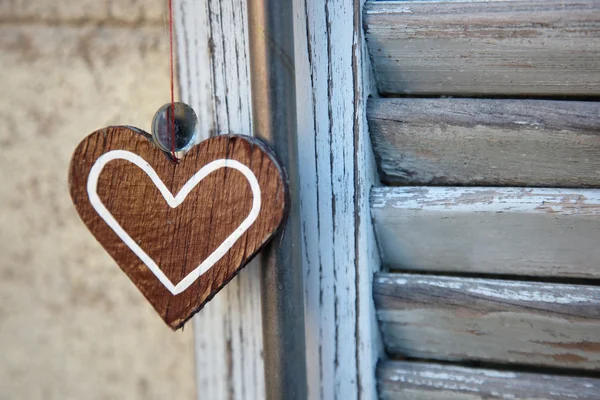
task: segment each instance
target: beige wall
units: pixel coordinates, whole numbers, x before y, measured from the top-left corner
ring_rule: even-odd
[[[72,150],[86,134],[110,124],[131,124],[148,130],[155,109],[169,100],[167,31],[163,23],[166,0],[71,1],[61,0],[0,0],[0,227],[0,399],[190,399],[194,398],[192,333],[190,326],[183,332],[171,332],[141,295],[95,241],[77,217],[67,191],[67,168]]]

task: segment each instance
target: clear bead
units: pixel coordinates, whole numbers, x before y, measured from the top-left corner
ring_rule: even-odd
[[[198,119],[193,109],[185,103],[177,102],[173,104],[169,103],[162,106],[156,113],[153,119],[152,126],[152,134],[153,140],[157,146],[167,153],[172,154],[175,150],[175,159],[180,160],[190,148],[196,144],[196,140],[198,128]],[[175,133],[175,146],[173,149],[173,128]],[[174,119],[172,118],[173,112],[174,108]]]

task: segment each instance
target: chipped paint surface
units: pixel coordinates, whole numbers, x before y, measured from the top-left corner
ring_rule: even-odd
[[[371,137],[383,182],[387,184],[414,185],[552,187],[600,187],[600,160],[596,156],[600,148],[600,104],[596,102],[566,101],[483,99],[421,99],[388,98],[371,100],[367,109]]]
[[[371,200],[372,208],[384,208],[389,207],[398,209],[432,211],[461,212],[478,212],[497,213],[501,212],[524,213],[545,213],[567,215],[600,215],[600,189],[570,189],[516,188],[504,187],[500,188],[478,187],[408,187],[404,188],[394,187],[379,187],[372,190]]]
[[[373,1],[367,2],[365,16],[366,34],[381,94],[416,94],[430,96],[448,95],[467,96],[477,95],[574,96],[597,95],[600,85],[598,73],[600,47],[597,42],[599,21],[596,16],[600,7],[595,0],[566,1],[560,0],[530,1],[443,1],[400,1],[396,3]],[[406,8],[412,12],[407,19]]]
[[[362,35],[361,12],[362,2],[294,0],[295,71],[297,83],[296,95],[298,114],[298,145],[302,223],[308,388],[308,398],[375,398],[374,370],[379,350],[373,305],[371,300],[372,272],[380,266],[369,211],[368,193],[376,174],[364,113],[370,69]],[[247,134],[252,131],[249,83],[246,2],[238,0],[185,0],[180,3],[183,9],[178,29],[183,99],[187,99],[209,119],[203,126],[212,127],[217,134],[225,132]],[[200,397],[214,399],[261,399],[265,397],[264,388],[260,302],[258,271],[255,265],[228,284],[224,296],[217,296],[209,313],[204,310],[196,325],[197,353]]]
[[[365,11],[365,13],[370,15],[383,14],[387,14],[391,12],[395,12],[401,14],[412,14],[410,7],[398,7],[395,1],[390,2],[378,2],[379,7],[375,8],[370,8]],[[384,6],[388,3],[389,7],[387,8]]]
[[[600,278],[598,238],[600,234],[600,189],[551,189],[496,187],[376,187],[371,191],[371,210],[384,265],[393,270],[432,271],[562,277]]]
[[[503,363],[512,363],[596,370],[600,369],[600,288],[595,286],[574,285],[467,278],[460,278],[389,273],[381,273],[376,276],[374,287],[374,297],[386,347],[392,354],[429,359],[454,360],[476,360]]]
[[[584,303],[592,302],[600,306],[600,287],[587,286],[583,290],[581,286],[562,284],[551,284],[509,281],[502,281],[487,279],[459,278],[430,277],[426,279],[410,279],[411,284],[415,283],[419,285],[451,289],[493,298],[531,302],[542,302],[563,304]],[[402,278],[403,274],[390,274],[379,277],[378,281],[386,284],[405,285],[409,282],[409,278]],[[581,296],[582,291],[586,294]]]
[[[544,374],[498,371],[489,369],[469,368],[420,362],[389,361],[382,363],[377,372],[381,399],[386,400],[405,398],[424,400],[507,399],[548,399],[552,400],[575,399],[585,400],[598,399],[599,379]]]
[[[482,295],[488,297],[494,297],[504,299],[508,299],[520,301],[539,302],[565,304],[569,304],[585,302],[591,302],[589,297],[574,294],[556,295],[553,293],[544,293],[537,291],[518,291],[507,289],[501,289],[471,288],[467,291],[470,293]],[[600,306],[600,298],[596,299],[591,300]]]
[[[176,10],[182,10],[175,13],[178,57],[178,72],[182,100],[191,105],[199,116],[200,141],[214,134],[234,133],[251,134],[251,108],[247,40],[244,33],[247,28],[246,3],[240,0],[178,0],[174,2]],[[196,353],[196,382],[199,389],[197,397],[203,399],[249,399],[263,399],[265,395],[261,303],[259,279],[260,268],[257,261],[253,261],[237,276],[193,319]]]

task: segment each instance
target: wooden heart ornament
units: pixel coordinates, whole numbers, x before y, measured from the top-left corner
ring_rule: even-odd
[[[178,329],[246,265],[275,234],[284,221],[288,206],[287,183],[284,172],[265,145],[252,137],[229,135],[211,138],[192,148],[178,164],[174,163],[143,134],[134,128],[119,126],[96,131],[82,141],[75,151],[70,165],[69,180],[71,197],[81,218],[93,234],[171,328]]]

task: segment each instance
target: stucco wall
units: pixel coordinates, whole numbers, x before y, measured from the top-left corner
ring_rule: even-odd
[[[0,6],[0,170],[2,178],[0,188],[0,399],[194,399],[192,331],[190,327],[181,332],[172,333],[81,223],[70,201],[67,188],[67,169],[72,150],[86,134],[110,124],[128,124],[148,129],[155,109],[169,101],[167,29],[164,23],[165,0],[84,0],[75,2],[62,0],[1,0]]]

